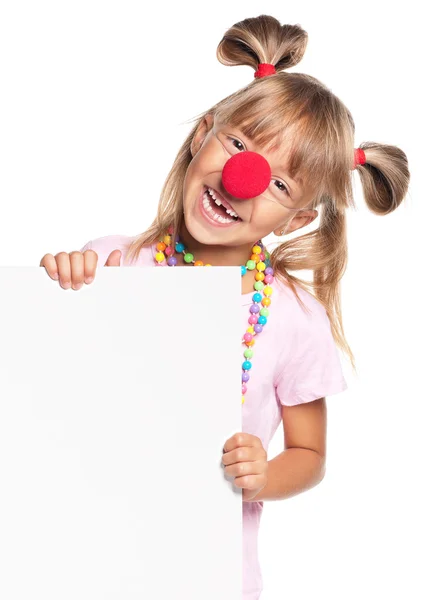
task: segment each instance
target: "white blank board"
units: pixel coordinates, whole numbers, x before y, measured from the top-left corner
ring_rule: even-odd
[[[129,600],[133,599],[241,600],[242,578],[242,494],[221,467],[222,448],[228,437],[241,430],[241,339],[245,326],[241,317],[241,275],[238,267],[219,267],[215,269],[168,269],[145,267],[99,268],[94,282],[78,291],[64,290],[40,267],[2,267],[0,273],[0,596],[4,600],[77,600]]]

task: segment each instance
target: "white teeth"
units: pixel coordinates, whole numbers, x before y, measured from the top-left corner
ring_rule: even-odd
[[[216,199],[215,193],[214,190],[213,190],[210,188],[208,188],[208,191],[213,198]]]
[[[217,205],[219,206],[223,206],[222,202],[218,199],[216,198],[215,193],[211,188],[208,188],[208,192],[212,197]],[[227,213],[234,217],[238,218],[238,215],[232,209],[228,209],[225,207],[224,207]]]
[[[222,223],[228,223],[235,222],[235,220],[231,218],[231,219],[222,216],[217,214],[213,209],[211,205],[210,201],[208,197],[208,192],[206,191],[203,198],[203,205],[205,209],[210,215],[212,218]]]

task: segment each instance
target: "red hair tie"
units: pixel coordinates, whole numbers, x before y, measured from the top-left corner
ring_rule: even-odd
[[[261,78],[269,75],[276,74],[276,71],[275,66],[270,63],[259,63],[258,65],[258,69],[255,73],[254,75],[255,79],[256,77]]]
[[[359,148],[358,148],[354,150],[354,168],[356,168],[357,164],[362,165],[366,163],[366,157],[363,149]]]

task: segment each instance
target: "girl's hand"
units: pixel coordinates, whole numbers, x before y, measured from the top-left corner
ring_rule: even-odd
[[[75,291],[82,287],[84,281],[88,284],[92,282],[95,276],[98,257],[97,253],[93,249],[89,249],[82,253],[76,250],[70,253],[62,252],[58,253],[55,257],[51,254],[46,254],[41,260],[40,265],[45,267],[48,274],[52,279],[59,279],[61,287],[67,290],[71,286]],[[111,252],[107,259],[105,266],[120,266],[121,251],[117,249]]]
[[[244,501],[251,501],[266,484],[268,467],[267,454],[259,437],[247,433],[239,432],[227,440],[224,446],[223,453],[222,462],[225,466],[225,473],[235,476],[234,484],[238,487],[243,488],[242,496]]]

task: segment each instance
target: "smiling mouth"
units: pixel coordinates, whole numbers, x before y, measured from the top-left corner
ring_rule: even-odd
[[[242,220],[227,201],[223,198],[219,192],[210,187],[205,185],[204,188],[205,189],[203,201],[204,207],[218,220],[225,223],[230,222],[241,222]]]

